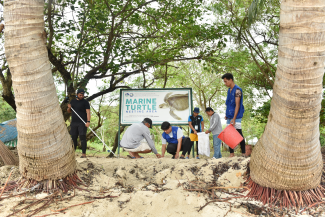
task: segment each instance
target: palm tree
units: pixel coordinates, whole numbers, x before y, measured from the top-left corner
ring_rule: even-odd
[[[276,204],[287,207],[308,205],[321,201],[325,196],[325,190],[321,183],[323,165],[319,135],[319,115],[321,107],[323,88],[322,83],[324,72],[325,50],[325,28],[324,15],[325,5],[323,0],[309,0],[301,1],[287,0],[281,2],[278,62],[270,113],[265,131],[253,151],[250,163],[250,174],[249,185],[252,189],[247,196],[267,203]]]
[[[40,186],[47,189],[61,187],[63,184],[55,181],[60,179],[69,180],[75,176],[76,165],[73,145],[63,118],[51,72],[51,68],[45,43],[44,32],[44,0],[13,0],[4,2],[5,36],[5,52],[12,75],[17,111],[18,150],[19,158],[19,168],[23,178],[24,188],[41,182]]]

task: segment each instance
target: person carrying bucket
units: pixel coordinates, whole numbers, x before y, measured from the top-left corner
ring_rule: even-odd
[[[190,139],[193,143],[194,146],[194,141],[196,141],[196,150],[197,154],[196,158],[199,159],[198,144],[198,137],[197,133],[200,132],[204,132],[204,121],[202,116],[198,114],[200,113],[200,111],[198,107],[195,107],[193,111],[193,114],[189,116],[188,120],[189,126],[191,129]],[[187,160],[189,158],[189,154],[187,158],[186,156]]]
[[[215,159],[222,158],[221,151],[221,141],[218,137],[222,130],[221,119],[220,121],[220,116],[216,113],[214,111],[211,107],[207,107],[206,109],[206,113],[210,118],[210,127],[205,133],[207,134],[212,133],[213,135],[213,142],[214,154],[212,159]]]
[[[242,152],[242,156],[246,157],[245,150],[245,141],[244,137],[242,133],[241,122],[244,113],[243,98],[243,93],[241,88],[234,83],[234,79],[232,74],[231,73],[227,73],[222,76],[224,83],[228,88],[226,103],[226,114],[225,118],[227,121],[227,125],[232,124],[239,133],[243,138],[243,139],[240,143],[241,150]],[[230,148],[230,157],[234,157],[234,149]]]

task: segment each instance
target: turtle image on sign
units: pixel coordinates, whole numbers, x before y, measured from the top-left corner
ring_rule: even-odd
[[[182,111],[188,109],[189,107],[188,93],[184,94],[174,94],[173,96],[173,92],[170,92],[169,94],[168,92],[164,98],[164,101],[165,103],[159,105],[159,108],[163,109],[166,108],[170,108],[170,110],[169,114],[174,118],[178,120],[181,120],[181,118],[177,116],[174,112],[175,110],[178,111]]]

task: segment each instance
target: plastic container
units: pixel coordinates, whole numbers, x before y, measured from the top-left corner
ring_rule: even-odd
[[[227,145],[231,148],[234,149],[243,139],[243,138],[239,133],[234,127],[232,124],[230,124],[219,134],[218,138],[224,142]]]

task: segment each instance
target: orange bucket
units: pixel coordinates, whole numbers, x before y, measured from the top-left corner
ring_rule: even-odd
[[[219,134],[218,138],[221,140],[231,148],[234,149],[243,139],[243,138],[239,133],[234,127],[232,124],[230,124]]]

